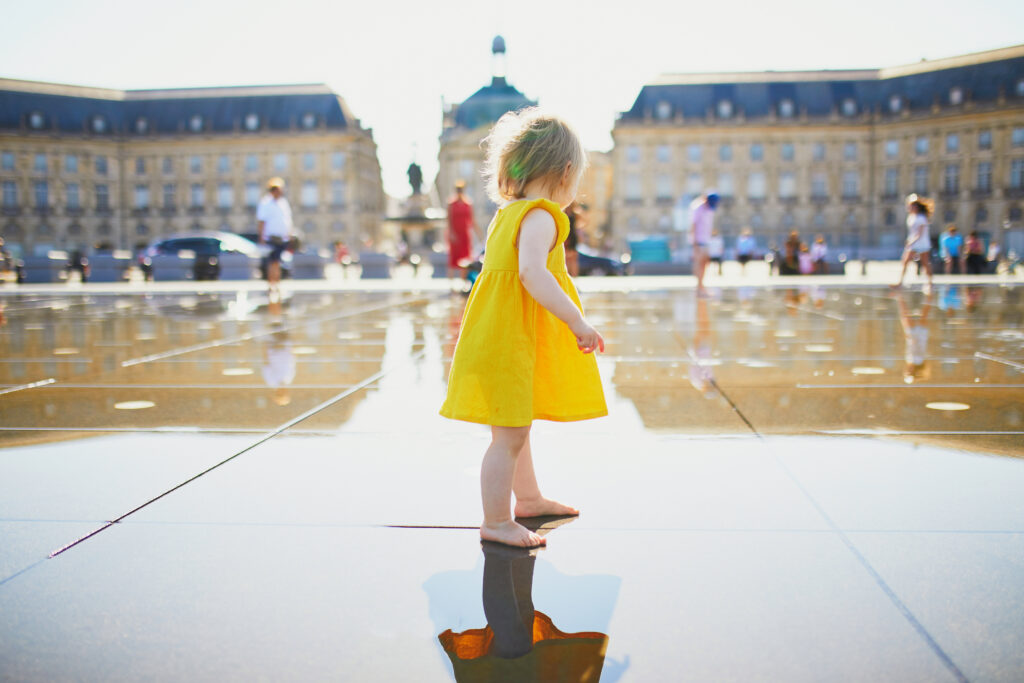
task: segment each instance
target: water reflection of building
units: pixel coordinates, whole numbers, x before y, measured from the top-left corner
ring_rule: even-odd
[[[904,237],[902,198],[911,191],[938,198],[937,224],[953,222],[1010,241],[1019,254],[1024,245],[1024,45],[1010,48],[877,70],[668,75],[643,87],[631,109],[621,115],[614,128],[615,193],[612,204],[618,236],[668,233],[675,228],[677,203],[714,187],[723,198],[716,224],[730,243],[748,225],[762,245],[781,244],[790,229],[823,234],[835,250],[873,248],[897,256]],[[1000,235],[1004,221],[1010,221],[1009,235]]]
[[[90,246],[99,241],[126,248],[174,232],[199,229],[254,232],[255,210],[269,176],[280,176],[286,179],[297,226],[311,245],[325,246],[337,239],[354,240],[377,235],[384,208],[380,168],[371,129],[364,128],[343,99],[324,85],[267,86],[125,91],[0,79],[0,231],[11,245],[25,250]]]

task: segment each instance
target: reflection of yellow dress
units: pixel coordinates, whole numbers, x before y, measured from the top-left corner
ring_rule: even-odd
[[[558,630],[548,616],[535,610],[533,633],[533,649],[525,655],[512,659],[505,659],[488,654],[494,634],[491,628],[473,629],[458,633],[447,630],[438,637],[445,651],[451,659],[457,683],[508,682],[524,683],[539,682],[597,682],[600,678],[608,640],[606,635],[596,632],[564,633]]]
[[[561,288],[582,311],[579,296],[566,269],[563,243],[569,232],[568,218],[553,201],[541,199],[516,201],[499,210],[490,227],[483,268],[474,285],[466,307],[448,383],[447,397],[440,411],[444,417],[497,426],[527,426],[535,419],[566,421],[589,419],[608,414],[594,355],[580,353],[570,328],[534,300],[521,284],[518,274],[518,252],[515,245],[521,221],[529,210],[539,207],[551,213],[557,225],[557,244],[550,252],[546,264]]]

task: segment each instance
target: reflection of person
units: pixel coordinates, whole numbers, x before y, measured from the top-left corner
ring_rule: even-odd
[[[737,259],[741,266],[742,271],[745,272],[745,266],[753,257],[754,251],[756,244],[751,231],[748,227],[742,231],[737,241],[736,249]]]
[[[550,617],[534,608],[532,589],[537,550],[515,548],[484,542],[483,605],[488,626],[456,633],[449,629],[439,635],[438,639],[452,663],[456,681],[460,683],[483,681],[512,681],[523,683],[597,681],[603,668],[608,636],[598,632],[564,633],[557,628]]]
[[[486,139],[488,191],[494,202],[505,202],[491,223],[483,268],[468,299],[441,413],[444,417],[491,425],[492,440],[482,462],[481,479],[484,519],[480,532],[483,539],[519,546],[542,546],[544,539],[515,522],[510,513],[510,498],[514,492],[516,517],[579,514],[575,508],[543,497],[535,479],[529,437],[533,420],[574,421],[608,414],[593,351],[604,350],[604,339],[584,318],[579,296],[566,270],[563,244],[568,232],[568,220],[563,211],[575,198],[587,158],[577,135],[564,121],[533,108],[503,114]]]
[[[930,254],[932,246],[929,231],[929,218],[933,210],[934,205],[932,201],[914,194],[907,196],[907,227],[908,233],[902,258],[900,279],[895,287],[902,287],[907,267],[912,259],[917,258],[924,264],[928,280],[927,289],[931,290],[933,273]]]
[[[944,273],[951,274],[955,265],[957,272],[962,274],[964,272],[963,263],[963,251],[964,241],[955,225],[950,224],[939,239],[939,249],[940,255],[944,262]]]
[[[931,306],[931,292],[926,293],[924,302],[919,314],[915,315],[911,313],[905,299],[905,294],[901,292],[896,296],[905,343],[904,383],[910,384],[927,378],[927,348],[929,336],[928,317]]]
[[[278,330],[272,335],[265,349],[266,362],[261,370],[263,378],[266,384],[273,389],[273,398],[276,404],[282,406],[290,404],[290,397],[288,388],[294,380],[296,372],[296,362],[286,330]]]
[[[707,398],[713,398],[718,394],[714,380],[712,367],[713,355],[710,321],[707,298],[697,297],[696,306],[696,324],[694,330],[693,348],[690,354],[689,378],[692,386]]]
[[[708,249],[713,230],[714,212],[719,202],[719,195],[715,192],[709,192],[691,205],[691,233],[690,237],[693,250],[693,258],[694,270],[697,280],[697,292],[701,295],[705,294],[703,283],[704,274],[710,257]]]
[[[279,287],[281,276],[281,262],[283,253],[288,246],[292,233],[292,214],[289,202],[284,195],[284,181],[277,176],[269,180],[267,184],[268,194],[262,198],[257,208],[257,216],[258,237],[260,244],[269,244],[271,249],[267,259],[267,278],[271,296],[280,296]]]
[[[460,180],[455,183],[455,194],[448,203],[448,226],[447,237],[449,252],[448,277],[455,278],[457,270],[464,273],[464,263],[470,258],[472,245],[472,233],[476,228],[472,202],[465,194],[465,182]]]

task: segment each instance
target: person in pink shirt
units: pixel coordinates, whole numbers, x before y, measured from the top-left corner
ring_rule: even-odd
[[[697,293],[702,296],[706,293],[703,284],[704,274],[710,258],[709,247],[713,230],[713,214],[719,202],[719,195],[712,191],[695,201],[691,208],[691,243],[693,247],[693,256],[694,270],[697,280]]]

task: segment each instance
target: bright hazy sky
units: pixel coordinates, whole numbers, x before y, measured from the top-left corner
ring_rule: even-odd
[[[5,31],[0,44],[0,76],[122,89],[323,82],[342,95],[365,126],[373,127],[387,193],[404,198],[409,191],[405,170],[414,156],[424,169],[425,185],[431,185],[436,172],[442,101],[462,101],[491,79],[490,41],[498,32],[506,38],[508,80],[528,96],[573,121],[589,149],[609,150],[616,113],[629,109],[643,84],[666,72],[871,68],[898,65],[1024,43],[1024,1],[980,0],[947,4],[917,0],[861,0],[842,2],[799,0],[753,3],[746,0],[671,2],[654,0],[510,2],[455,0],[451,2],[290,0],[279,4],[213,0],[150,2],[143,0],[48,0],[44,2],[0,1]]]

